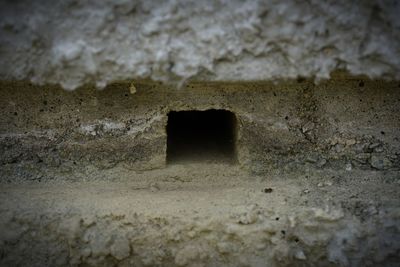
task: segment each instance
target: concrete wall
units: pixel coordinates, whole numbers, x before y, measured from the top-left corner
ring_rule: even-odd
[[[319,1],[264,0],[232,1],[176,1],[172,0],[140,1],[121,0],[93,1],[68,0],[64,1],[41,0],[37,1],[24,0],[20,1],[1,1],[0,6],[0,79],[27,79],[36,84],[56,83],[67,89],[74,89],[81,85],[90,83],[102,88],[113,81],[128,79],[142,79],[147,78],[178,84],[190,78],[200,80],[269,80],[304,76],[319,79],[328,78],[332,70],[344,69],[353,74],[365,74],[374,78],[400,78],[400,5],[398,1],[380,0],[358,1]]]
[[[238,118],[238,138],[237,142],[238,164],[254,173],[261,173],[276,169],[281,171],[302,170],[308,166],[338,169],[353,168],[387,170],[399,168],[399,135],[400,94],[398,83],[377,81],[337,74],[334,79],[316,86],[309,80],[294,80],[279,84],[267,83],[193,83],[182,89],[173,89],[153,82],[135,81],[137,92],[131,95],[128,82],[111,85],[107,90],[99,91],[93,88],[83,88],[74,92],[67,92],[55,87],[39,87],[24,83],[12,83],[2,82],[0,88],[1,99],[0,140],[1,178],[16,176],[20,179],[44,179],[54,171],[58,173],[84,172],[87,168],[106,169],[119,165],[128,170],[142,170],[166,167],[166,133],[167,115],[169,111],[220,109],[232,111]]]

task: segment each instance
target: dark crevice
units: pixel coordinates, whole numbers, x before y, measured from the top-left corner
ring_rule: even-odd
[[[232,112],[225,110],[220,110],[210,109],[212,110],[200,111],[193,110],[187,111],[172,111],[168,114],[167,137],[167,163],[186,162],[235,162],[235,154],[236,124],[236,117]]]

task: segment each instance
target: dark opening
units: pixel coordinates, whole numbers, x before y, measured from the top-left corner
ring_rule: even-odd
[[[172,111],[168,114],[167,135],[167,162],[170,163],[186,161],[219,162],[235,162],[235,156],[236,122],[236,117],[232,112],[224,110],[212,110],[202,111]]]

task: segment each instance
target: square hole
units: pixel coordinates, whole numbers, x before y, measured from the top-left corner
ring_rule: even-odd
[[[200,111],[193,110],[185,111],[172,111],[168,113],[167,136],[167,163],[186,162],[225,162],[233,163],[236,159],[235,150],[236,140],[236,116],[232,112],[225,110],[220,110],[210,109],[212,110]]]

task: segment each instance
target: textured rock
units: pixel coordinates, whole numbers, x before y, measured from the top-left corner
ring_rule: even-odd
[[[118,237],[114,242],[114,244],[110,247],[111,253],[117,260],[121,260],[127,258],[130,254],[130,244],[128,240],[126,238],[122,237]]]
[[[329,77],[331,71],[338,68],[347,70],[353,74],[365,74],[373,77],[400,78],[400,18],[400,4],[395,1],[290,1],[261,0],[257,1],[184,1],[131,1],[127,0],[87,1],[68,0],[55,2],[50,0],[26,1],[1,1],[0,6],[0,79],[28,79],[35,83],[56,83],[67,89],[74,89],[82,84],[95,83],[99,89],[114,80],[147,78],[172,82],[181,82],[189,78],[219,80],[262,80],[310,76],[319,79]]]
[[[373,155],[372,157],[371,155],[371,166],[376,169],[381,170],[390,168],[391,164],[391,161],[388,159],[386,157]]]

